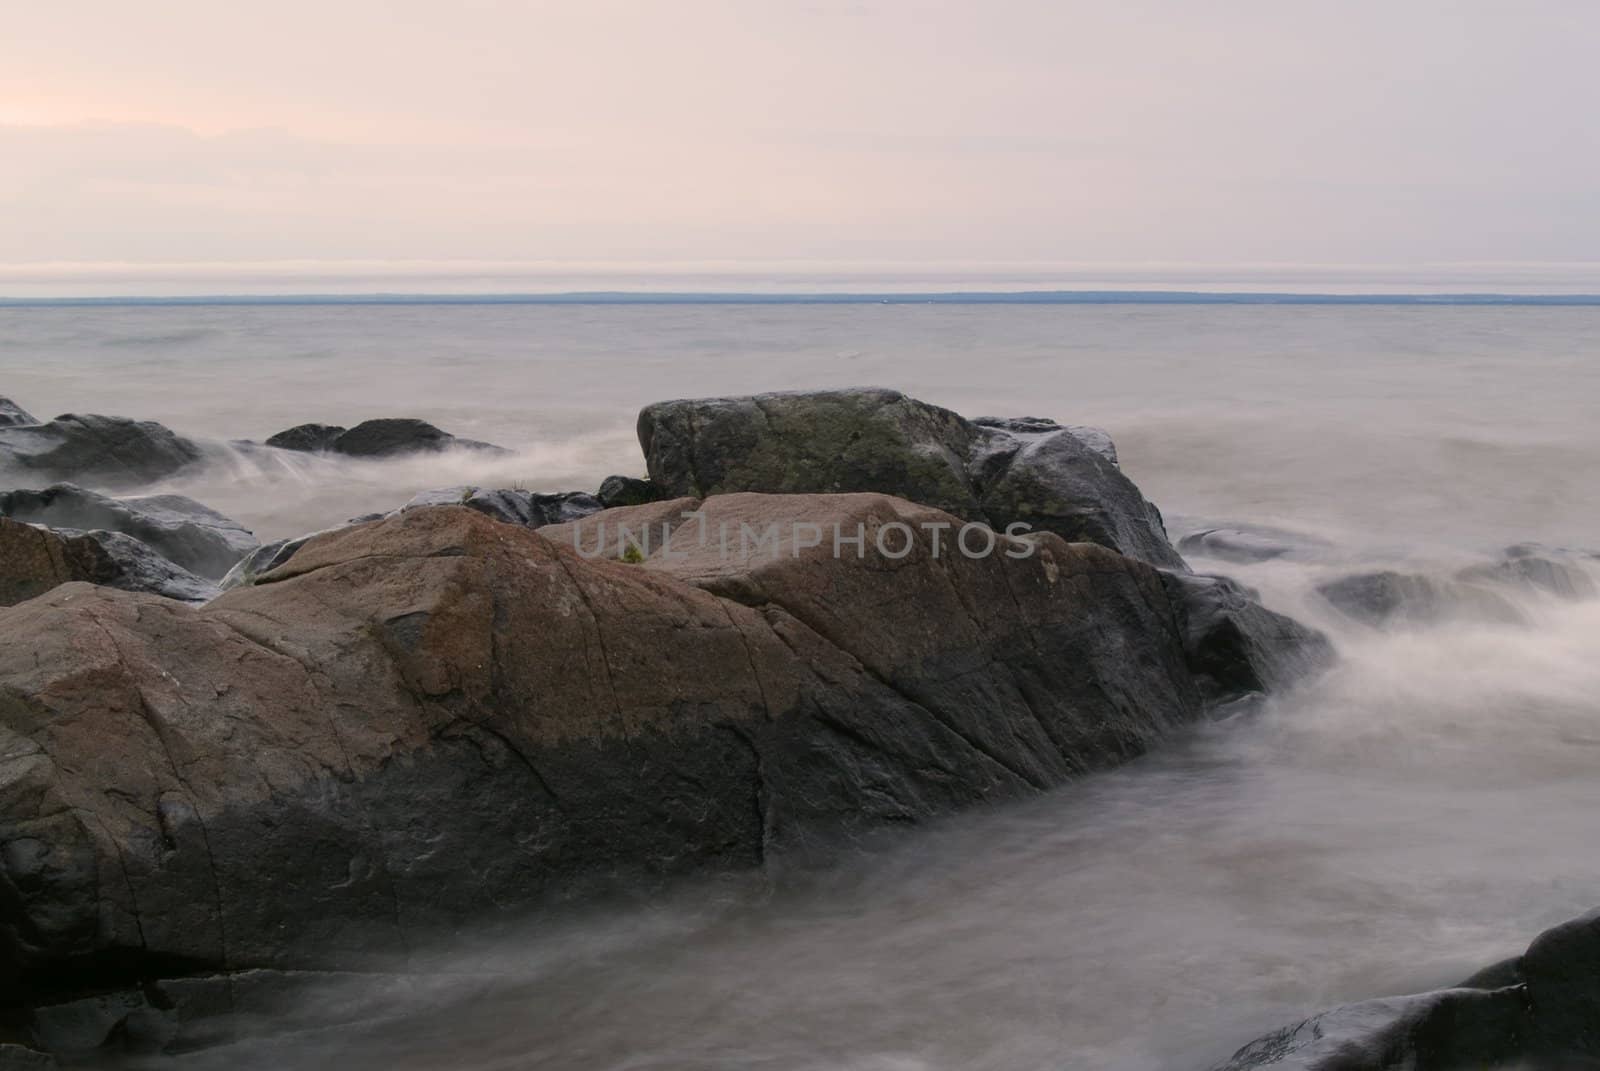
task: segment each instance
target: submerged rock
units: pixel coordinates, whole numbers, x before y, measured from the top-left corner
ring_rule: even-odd
[[[509,453],[498,446],[452,435],[425,421],[413,418],[380,418],[362,422],[351,428],[313,423],[298,425],[275,434],[266,440],[266,445],[294,451],[335,453],[353,457],[379,458],[460,448]]]
[[[115,487],[134,486],[167,477],[202,459],[200,446],[157,423],[110,416],[65,414],[45,423],[0,427],[0,466],[47,479],[98,483]]]
[[[1599,910],[1541,934],[1521,957],[1484,970],[1458,987],[1411,996],[1373,1000],[1343,1006],[1265,1036],[1245,1046],[1215,1071],[1477,1071],[1484,1068],[1575,1069],[1600,1066],[1600,914]]]
[[[1573,601],[1600,597],[1600,591],[1589,571],[1593,560],[1583,552],[1562,551],[1529,543],[1509,548],[1498,560],[1440,577],[1388,570],[1356,574],[1320,584],[1315,590],[1336,609],[1353,619],[1376,627],[1433,625],[1447,619],[1512,624],[1526,623],[1529,617],[1510,596],[1535,594]]]
[[[891,390],[865,388],[661,402],[644,408],[637,427],[652,481],[670,496],[698,496],[741,491],[777,493],[878,492],[933,506],[965,519],[985,521],[999,530],[1016,521],[1073,541],[1095,542],[1152,564],[1181,569],[1185,565],[1167,541],[1160,515],[1116,465],[1114,448],[1093,429],[1073,429],[1038,418],[974,421]]]
[[[1205,529],[1185,535],[1178,543],[1179,549],[1186,554],[1208,557],[1236,563],[1253,563],[1288,557],[1301,558],[1315,557],[1329,549],[1328,542],[1310,536],[1262,526],[1233,526]]]
[[[10,399],[6,397],[0,396],[0,427],[7,427],[37,424],[38,420]]]
[[[187,497],[173,494],[120,498],[112,498],[68,484],[59,484],[40,490],[0,491],[0,514],[24,522],[68,529],[101,529],[129,534],[183,569],[212,580],[220,579],[232,566],[259,544],[251,532],[232,520]]]
[[[0,613],[0,730],[10,762],[0,803],[0,1000],[56,1004],[127,980],[240,969],[403,970],[413,940],[469,922],[490,926],[541,900],[642,877],[759,863],[768,855],[1041,789],[1132,757],[1202,713],[1167,588],[1155,569],[1102,548],[1037,534],[979,559],[935,550],[923,524],[954,518],[889,497],[729,495],[702,502],[703,526],[676,528],[673,544],[637,564],[583,558],[567,541],[461,508],[422,508],[312,538],[278,566],[198,609],[149,596],[72,583]],[[699,533],[777,528],[773,548],[726,554]],[[866,533],[861,555],[812,544],[806,524]],[[876,536],[899,524],[909,539],[898,559],[877,553]]]
[[[0,517],[0,606],[9,606],[35,598],[63,584],[80,581],[132,592],[143,592],[185,602],[202,603],[217,594],[217,586],[169,561],[148,545],[120,532],[44,528]]]
[[[300,452],[323,452],[332,450],[337,439],[349,429],[344,427],[317,423],[306,423],[283,430],[265,439],[265,446]]]

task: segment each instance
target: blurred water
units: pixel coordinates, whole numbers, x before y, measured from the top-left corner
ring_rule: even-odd
[[[126,412],[204,436],[261,438],[291,423],[412,414],[519,451],[511,461],[452,456],[378,464],[301,459],[275,469],[239,461],[180,482],[184,490],[274,535],[401,503],[413,490],[463,481],[590,489],[608,472],[640,472],[632,413],[654,398],[863,382],[894,386],[966,413],[1034,414],[1108,427],[1129,471],[1181,532],[1207,521],[1278,523],[1331,541],[1332,550],[1250,566],[1195,560],[1261,587],[1269,602],[1329,629],[1343,656],[1336,670],[1256,715],[1205,728],[1148,759],[1023,804],[960,816],[826,868],[692,884],[651,905],[534,922],[520,939],[442,939],[401,991],[377,981],[334,987],[308,1001],[367,1004],[382,1024],[260,1040],[181,1060],[200,1067],[835,1071],[1137,1071],[1205,1067],[1257,1033],[1336,1002],[1448,984],[1521,947],[1538,929],[1600,904],[1600,604],[1516,592],[1526,624],[1445,621],[1434,627],[1384,632],[1340,618],[1311,591],[1321,579],[1392,563],[1442,574],[1514,540],[1600,544],[1600,500],[1591,487],[1600,452],[1600,309],[981,306],[0,309],[0,390],[42,415],[69,409]]]

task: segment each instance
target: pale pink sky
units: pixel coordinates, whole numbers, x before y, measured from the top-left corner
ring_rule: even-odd
[[[0,291],[87,263],[131,265],[284,262],[663,262],[969,265],[986,263],[1159,264],[1411,265],[1440,262],[1567,263],[1600,260],[1600,64],[1600,5],[1586,0],[1123,0],[994,0],[954,4],[934,0],[453,2],[5,0],[0,50]]]

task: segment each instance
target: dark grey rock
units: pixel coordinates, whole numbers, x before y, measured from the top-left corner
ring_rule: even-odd
[[[1525,1071],[1576,1071],[1600,1067],[1600,910],[1548,930],[1535,939],[1522,956],[1483,969],[1458,987],[1410,996],[1367,1001],[1338,1008],[1263,1037],[1242,1048],[1218,1071],[1479,1071],[1486,1068]]]
[[[665,491],[649,480],[617,475],[607,477],[601,484],[595,496],[607,508],[641,505],[666,500],[670,497]]]
[[[1023,434],[1035,434],[1060,431],[1068,432],[1089,448],[1113,464],[1120,464],[1115,442],[1107,431],[1097,427],[1082,425],[1063,425],[1051,419],[1036,417],[1005,418],[995,417],[979,417],[972,420],[975,425]]]
[[[1536,939],[1523,956],[1518,967],[1535,1012],[1535,1044],[1549,1059],[1570,1061],[1564,1066],[1600,1067],[1600,911],[1595,911],[1545,932]]]
[[[68,484],[59,484],[40,490],[0,491],[0,514],[23,522],[67,529],[97,529],[124,533],[137,539],[187,571],[212,580],[221,579],[242,557],[259,545],[253,534],[232,520],[185,496],[170,495],[112,498]]]
[[[978,450],[978,470],[974,474],[981,513],[997,531],[1017,522],[1036,530],[1051,531],[1072,542],[1092,542],[1115,549],[1128,556],[1165,568],[1186,569],[1184,561],[1168,542],[1160,514],[1114,463],[1065,428],[1052,432],[1026,434],[990,428]]]
[[[1200,530],[1184,536],[1178,543],[1178,549],[1187,555],[1209,557],[1236,563],[1252,563],[1288,557],[1299,558],[1314,558],[1329,549],[1329,543],[1314,537],[1261,526],[1233,526]]]
[[[1181,570],[1185,564],[1166,539],[1160,516],[1114,463],[1115,451],[1096,429],[1074,429],[1038,418],[987,418],[980,424],[889,389],[864,388],[661,402],[642,410],[637,427],[652,481],[670,497],[749,491],[776,493],[880,492],[941,509],[966,519],[987,522],[998,531],[1015,522],[1077,542],[1095,542],[1152,564]]]
[[[0,517],[0,607],[33,599],[64,583],[79,581],[135,592],[145,592],[197,604],[215,596],[216,585],[179,567],[142,542],[120,532],[46,528]]]
[[[43,479],[93,483],[114,487],[136,486],[167,477],[202,459],[203,452],[197,444],[156,423],[111,416],[66,414],[43,424],[0,427],[0,469],[9,468]]]
[[[1243,1048],[1215,1071],[1463,1071],[1503,1067],[1521,1054],[1520,1036],[1530,1020],[1526,991],[1519,986],[1497,990],[1452,989],[1414,996],[1380,999],[1346,1005],[1258,1039]]]
[[[1432,625],[1447,619],[1454,619],[1511,624],[1525,623],[1526,615],[1502,593],[1488,586],[1395,571],[1376,571],[1356,574],[1319,584],[1315,590],[1335,608],[1351,619],[1377,627]]]
[[[7,427],[37,424],[38,420],[10,399],[5,397],[0,397],[0,427]]]
[[[317,423],[308,423],[289,428],[272,435],[265,441],[265,445],[281,449],[305,452],[324,452],[332,450],[336,440],[349,429],[344,427]]]
[[[54,1056],[25,1046],[8,1043],[0,1043],[0,1071],[41,1071],[58,1068],[60,1065]]]
[[[1261,606],[1254,592],[1233,580],[1223,577],[1164,571],[1163,578],[1178,610],[1186,657],[1203,696],[1217,705],[1279,689],[1328,667],[1334,659],[1333,649],[1324,634]]]
[[[505,454],[510,452],[491,444],[455,436],[423,420],[412,418],[380,418],[362,422],[350,428],[316,423],[301,424],[277,433],[267,439],[265,445],[293,451],[335,453],[353,457],[374,458],[392,457],[415,453],[438,452],[450,449],[470,449]]]

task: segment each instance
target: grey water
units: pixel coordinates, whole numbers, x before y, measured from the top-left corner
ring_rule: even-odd
[[[1328,630],[1342,655],[1336,669],[1252,715],[1201,728],[1144,760],[1020,804],[955,817],[821,867],[692,883],[647,903],[530,922],[516,938],[440,934],[411,979],[340,982],[307,1000],[372,1016],[368,1026],[283,1033],[284,1023],[261,1022],[259,1038],[165,1062],[194,1067],[856,1071],[1141,1071],[1208,1067],[1260,1032],[1343,1001],[1446,985],[1523,946],[1540,929],[1600,903],[1600,603],[1517,593],[1523,623],[1446,620],[1433,627],[1383,631],[1342,619],[1312,592],[1317,581],[1376,566],[1447,572],[1519,541],[1600,548],[1600,307],[829,304],[0,308],[0,390],[42,417],[69,410],[135,415],[215,440],[260,439],[291,424],[407,414],[514,450],[509,459],[455,454],[377,463],[231,455],[170,483],[272,538],[400,504],[418,489],[464,483],[590,490],[608,473],[643,473],[632,421],[638,406],[661,398],[856,384],[888,385],[970,415],[1037,415],[1109,429],[1128,473],[1165,512],[1174,537],[1212,523],[1268,524],[1310,536],[1308,553],[1253,565],[1191,559],[1259,587],[1269,603]]]

